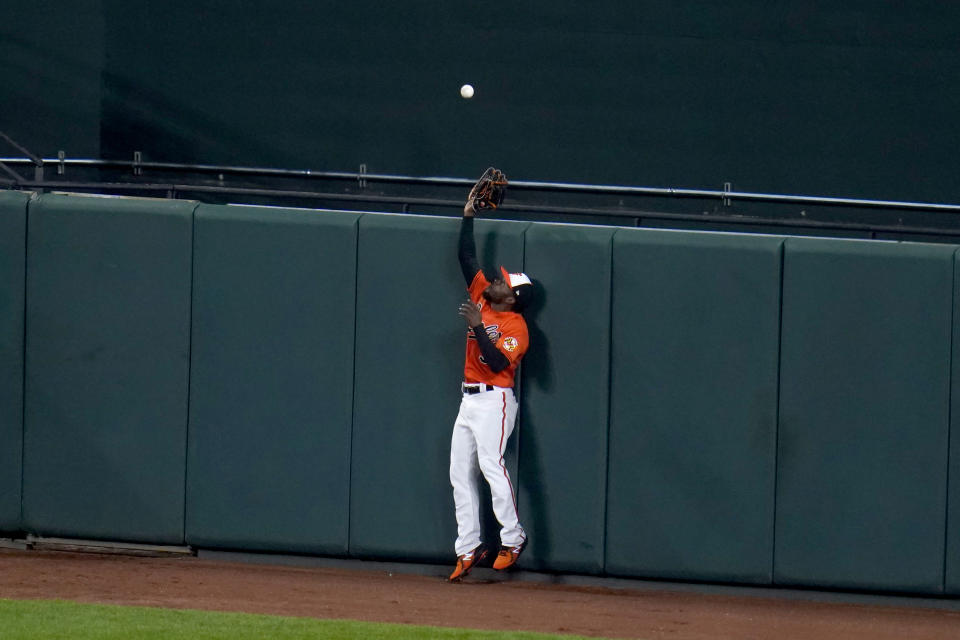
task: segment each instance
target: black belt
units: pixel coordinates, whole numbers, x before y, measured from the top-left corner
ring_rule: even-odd
[[[471,383],[473,384],[462,384],[462,392],[465,394],[471,395],[483,392],[496,390],[494,386],[485,384]]]

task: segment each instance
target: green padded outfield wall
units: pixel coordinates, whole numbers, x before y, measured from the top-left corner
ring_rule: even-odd
[[[611,259],[613,229],[572,225],[534,224],[526,231],[524,269],[536,280],[539,299],[526,314],[531,334],[531,348],[523,363],[521,403],[523,423],[519,445],[519,508],[531,542],[524,556],[524,567],[595,574],[603,571],[609,389]]]
[[[357,319],[350,519],[350,550],[351,556],[446,562],[452,560],[456,529],[449,475],[450,436],[460,403],[466,328],[457,308],[468,295],[457,259],[459,219],[416,216],[367,214],[361,217],[357,267]],[[522,266],[525,223],[479,220],[475,226],[478,257],[485,270],[501,264],[512,270]],[[517,435],[513,435],[505,459],[515,480]],[[487,509],[485,531],[492,531],[491,515]]]
[[[781,390],[778,460],[775,579],[777,584],[937,593],[943,589],[953,294],[954,247],[837,240],[789,239],[785,245],[783,300]]]
[[[948,473],[949,481],[948,496],[945,577],[945,590],[947,594],[960,595],[960,414],[960,352],[960,281],[960,250],[954,255],[953,314],[951,410],[950,419],[950,455]]]
[[[694,580],[770,583],[772,567],[781,252],[783,239],[776,237],[619,229],[613,243],[612,345],[606,569],[611,574]]]
[[[201,205],[195,219],[193,319],[186,527],[186,541],[192,545],[343,555],[347,552],[351,422],[353,379],[356,247],[358,215],[340,212]]]
[[[20,529],[23,396],[23,362],[26,214],[29,195],[21,192],[0,191],[0,531],[11,531]]]
[[[183,542],[183,527],[189,350],[192,214],[196,203],[134,199],[44,195],[29,205],[23,518],[27,532],[73,537],[168,543]]]

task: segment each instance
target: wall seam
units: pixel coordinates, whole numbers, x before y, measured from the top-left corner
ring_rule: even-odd
[[[191,212],[190,221],[191,232],[190,239],[190,265],[188,319],[187,364],[187,379],[185,417],[184,464],[183,509],[182,528],[182,541],[186,545],[187,513],[189,478],[189,452],[191,413],[192,365],[193,318],[195,265],[196,257],[195,247],[196,227],[196,214],[199,204],[197,204]]]
[[[772,522],[770,560],[770,584],[774,586],[776,571],[777,510],[777,498],[779,471],[779,451],[782,372],[783,321],[786,239],[780,243],[779,251],[780,271],[779,276],[778,307],[777,362],[774,433],[773,469],[772,506]]]
[[[947,574],[948,570],[950,521],[951,448],[953,395],[954,350],[956,314],[956,287],[957,255],[959,250],[952,255],[951,268],[950,345],[948,353],[949,362],[947,380],[947,432],[946,451],[944,541],[943,552],[943,569],[941,583],[941,594],[947,594]]]
[[[24,512],[25,482],[26,419],[27,355],[27,340],[28,336],[27,327],[28,267],[30,209],[37,197],[30,197],[25,204],[24,213],[24,225],[23,294],[22,345],[21,362],[22,366],[21,387],[21,432],[20,455],[20,499],[18,519],[18,528],[25,531]]]
[[[517,512],[517,517],[519,522],[519,509],[522,486],[521,480],[522,476],[522,452],[521,448],[522,440],[522,429],[524,408],[523,379],[525,375],[522,359],[519,365],[520,375],[515,377],[515,399],[517,403],[517,412],[515,422],[515,428],[517,432],[515,437],[516,457],[517,462],[515,483],[516,489],[515,507]],[[532,223],[527,223],[520,235],[521,251],[520,272],[527,273],[526,252],[526,233],[532,227]]]
[[[612,410],[613,392],[612,388],[613,378],[612,372],[613,338],[614,298],[613,294],[614,272],[614,238],[619,231],[615,230],[610,236],[609,241],[610,254],[608,268],[608,303],[607,352],[607,398],[606,435],[604,443],[604,462],[603,521],[601,544],[601,573],[607,575],[607,548],[609,521],[610,451],[610,439],[612,419]]]
[[[360,223],[365,214],[361,214],[356,220],[354,226],[355,230],[354,273],[353,338],[352,372],[350,425],[347,452],[349,462],[347,483],[347,515],[346,522],[347,526],[345,546],[347,557],[351,556],[352,502],[353,470],[354,461],[353,454],[353,444],[357,410],[356,405],[357,398],[356,389],[357,381],[358,315],[360,289],[359,284]]]

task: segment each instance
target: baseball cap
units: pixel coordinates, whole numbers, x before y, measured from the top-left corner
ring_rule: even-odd
[[[532,281],[528,275],[522,272],[514,273],[509,272],[501,265],[500,270],[504,280],[514,292],[516,300],[514,307],[516,311],[522,311],[529,303],[533,296],[533,285]]]

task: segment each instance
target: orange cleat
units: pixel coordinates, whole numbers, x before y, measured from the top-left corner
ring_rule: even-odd
[[[453,572],[449,577],[450,582],[458,582],[470,572],[473,567],[487,555],[487,551],[481,544],[471,551],[465,554],[458,556],[456,567]]]
[[[526,538],[520,545],[514,546],[502,546],[493,566],[494,570],[504,570],[513,566],[517,561],[527,544]]]

